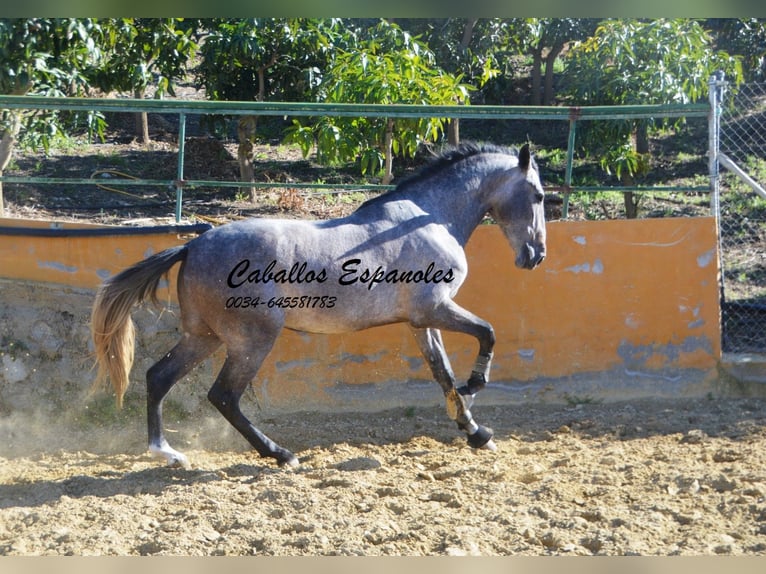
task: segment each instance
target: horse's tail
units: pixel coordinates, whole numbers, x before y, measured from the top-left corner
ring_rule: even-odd
[[[148,299],[157,302],[156,292],[160,279],[176,263],[187,258],[188,245],[181,245],[158,253],[126,269],[105,281],[97,293],[91,316],[91,333],[94,344],[98,371],[93,389],[103,386],[108,374],[116,395],[118,408],[122,407],[123,398],[129,383],[129,374],[133,363],[135,336],[135,328],[130,313],[133,306]]]

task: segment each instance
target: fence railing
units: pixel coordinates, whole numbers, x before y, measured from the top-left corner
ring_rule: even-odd
[[[181,219],[184,190],[206,187],[276,187],[384,190],[392,186],[304,182],[292,182],[288,184],[190,179],[184,177],[186,124],[188,115],[271,116],[320,117],[324,116],[413,118],[418,117],[435,117],[465,119],[521,120],[547,120],[568,123],[566,163],[563,185],[545,187],[563,194],[562,217],[567,218],[570,193],[574,192],[629,191],[640,193],[656,191],[663,192],[682,191],[710,192],[711,186],[656,187],[646,186],[577,186],[572,181],[577,129],[582,122],[601,120],[617,120],[710,117],[710,104],[682,104],[572,107],[536,106],[433,106],[410,105],[294,103],[290,102],[223,102],[199,100],[152,100],[42,97],[34,96],[0,96],[0,109],[55,110],[98,112],[148,112],[178,115],[178,159],[175,179],[110,179],[109,186],[155,186],[176,189],[175,216],[178,223]],[[49,185],[62,184],[99,185],[103,182],[85,178],[55,178],[3,175],[0,182]]]

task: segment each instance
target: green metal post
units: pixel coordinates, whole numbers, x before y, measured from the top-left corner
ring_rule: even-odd
[[[176,223],[180,223],[181,219],[183,192],[183,181],[185,144],[186,114],[182,111],[179,115],[179,131],[178,138],[179,142],[178,155],[178,162],[176,186],[176,204],[175,215]]]
[[[569,129],[567,155],[567,161],[565,175],[565,187],[562,210],[562,219],[568,219],[568,214],[569,198],[571,189],[573,162],[575,141],[576,127],[576,119],[570,116],[569,125]]]

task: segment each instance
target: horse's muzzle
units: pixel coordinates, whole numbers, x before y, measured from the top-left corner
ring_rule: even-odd
[[[545,245],[535,245],[531,243],[526,243],[524,247],[518,255],[515,263],[517,267],[531,270],[538,266],[545,258],[546,254]]]

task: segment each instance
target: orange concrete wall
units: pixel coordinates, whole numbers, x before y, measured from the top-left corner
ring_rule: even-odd
[[[151,254],[184,242],[190,238],[164,233],[131,236],[119,235],[100,237],[49,237],[4,235],[0,232],[0,278],[57,283],[77,287],[96,288],[102,280]],[[56,223],[28,220],[0,218],[0,227],[74,229],[95,228],[102,229],[108,227],[66,222]]]
[[[531,272],[514,268],[512,252],[496,226],[479,227],[466,248],[471,271],[456,301],[493,324],[497,338],[491,379],[497,384],[495,398],[512,400],[542,398],[547,394],[612,398],[653,395],[696,394],[717,376],[716,368],[720,353],[720,320],[717,278],[718,270],[715,225],[713,218],[626,221],[555,222],[548,225],[548,257],[541,267]],[[373,329],[361,335],[321,337],[286,333],[262,372],[262,387],[268,399],[277,403],[288,402],[297,390],[321,402],[328,388],[375,382],[431,380],[407,327],[397,325]],[[468,377],[478,346],[467,335],[445,334],[445,342],[458,377]]]
[[[497,339],[489,398],[526,399],[549,396],[582,395],[612,397],[696,393],[714,378],[720,354],[720,323],[717,279],[718,271],[715,222],[711,217],[622,221],[569,221],[548,223],[548,257],[541,267],[531,272],[514,268],[512,252],[496,226],[480,226],[467,246],[470,274],[457,299],[459,303],[493,324]],[[264,366],[254,388],[265,405],[284,408],[322,405],[332,408],[336,402],[361,407],[376,403],[383,388],[375,383],[398,384],[399,391],[417,390],[431,378],[406,326],[396,324],[342,337],[284,333]],[[101,279],[154,252],[186,240],[175,235],[87,238],[34,238],[0,236],[0,277],[95,288]],[[457,377],[464,378],[470,370],[477,350],[475,342],[464,335],[444,334]],[[134,380],[143,380],[143,373],[134,373]],[[438,390],[429,390],[438,401]]]

